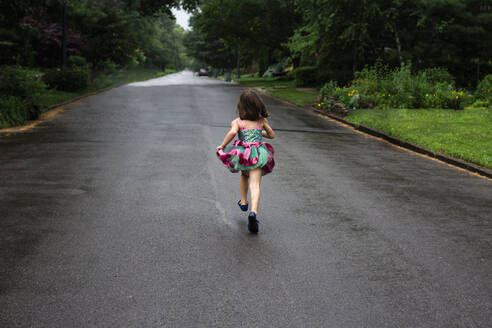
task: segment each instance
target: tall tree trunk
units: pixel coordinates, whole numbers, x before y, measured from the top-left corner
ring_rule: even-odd
[[[399,36],[399,34],[396,27],[396,23],[393,23],[392,27],[394,35],[397,48],[400,65],[401,67],[403,64],[402,49],[401,42]]]
[[[61,62],[63,70],[66,66],[67,58],[67,33],[66,28],[67,30],[66,23],[66,3],[64,0],[63,5],[63,13],[62,32],[62,58]]]
[[[239,79],[240,77],[240,50],[238,46],[237,51],[237,69],[236,78]]]

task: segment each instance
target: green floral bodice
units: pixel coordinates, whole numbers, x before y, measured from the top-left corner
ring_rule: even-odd
[[[256,129],[243,129],[238,132],[238,138],[244,142],[249,143],[257,142],[261,142],[262,140],[262,130]]]

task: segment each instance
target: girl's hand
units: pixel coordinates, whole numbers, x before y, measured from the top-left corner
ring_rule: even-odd
[[[217,147],[216,150],[217,151],[221,150],[225,147],[221,145]]]

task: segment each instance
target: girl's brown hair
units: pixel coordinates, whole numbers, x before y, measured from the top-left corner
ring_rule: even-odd
[[[240,96],[239,100],[237,104],[237,109],[240,119],[245,120],[256,121],[261,118],[265,118],[269,116],[265,105],[258,95],[252,90],[249,89],[242,92]]]

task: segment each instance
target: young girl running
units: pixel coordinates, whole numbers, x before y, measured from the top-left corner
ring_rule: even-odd
[[[267,120],[269,115],[263,102],[257,94],[251,90],[245,90],[240,96],[237,106],[237,110],[239,117],[231,122],[231,129],[226,135],[221,145],[217,147],[217,156],[230,171],[234,173],[241,171],[240,180],[240,186],[241,200],[237,202],[242,211],[248,211],[248,188],[249,188],[251,199],[251,210],[248,217],[248,230],[252,233],[258,233],[258,222],[257,217],[260,194],[260,184],[262,176],[271,172],[275,164],[273,156],[274,150],[271,145],[262,141],[262,137],[273,139],[275,135]],[[225,148],[234,138],[237,133],[238,139],[234,141],[233,146]]]

